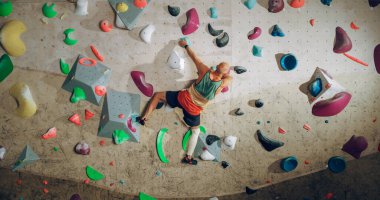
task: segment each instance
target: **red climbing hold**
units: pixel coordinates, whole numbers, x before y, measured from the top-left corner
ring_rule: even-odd
[[[306,124],[304,124],[303,127],[305,130],[310,131],[311,131],[311,129],[310,125]]]
[[[377,118],[374,118],[372,121],[374,124],[377,120]]]
[[[354,24],[354,22],[352,22],[351,21],[350,26],[353,30],[359,30],[359,27]]]
[[[89,184],[90,182],[90,180],[88,178],[84,180],[85,185],[86,184]]]
[[[43,182],[41,182],[45,185],[48,185],[48,181],[47,180],[43,180]]]
[[[90,45],[90,47],[92,51],[97,58],[99,60],[103,62],[104,60],[104,58],[98,51],[95,47],[96,46]]]
[[[77,125],[80,126],[82,125],[80,121],[80,116],[77,114],[73,114],[68,120]]]
[[[104,32],[108,32],[112,30],[113,26],[108,20],[102,20],[100,23],[100,29]]]
[[[334,195],[332,194],[334,193],[329,192],[331,193],[327,193],[325,196],[326,199],[332,199]]]
[[[305,160],[304,163],[305,164],[307,165],[311,163],[307,160]]]
[[[285,130],[280,127],[279,126],[278,131],[280,134],[285,134],[287,132]]]
[[[46,133],[41,136],[41,138],[46,140],[52,138],[54,138],[58,135],[56,134],[57,130],[56,127],[52,127],[54,128],[50,128]]]
[[[310,19],[309,23],[310,23],[311,26],[314,26],[315,20],[316,19]]]
[[[43,191],[46,195],[49,191],[47,190],[49,189],[44,188]]]
[[[91,119],[94,115],[95,114],[87,109],[85,109],[85,120],[87,120]]]
[[[138,8],[142,9],[147,6],[147,1],[145,0],[134,0],[134,5]]]
[[[102,146],[105,145],[105,141],[103,140],[102,140],[98,143]]]
[[[96,86],[95,87],[95,91],[96,95],[100,96],[104,96],[106,92],[106,87],[104,86],[98,85]]]
[[[108,164],[111,166],[114,166],[114,161],[112,161]]]

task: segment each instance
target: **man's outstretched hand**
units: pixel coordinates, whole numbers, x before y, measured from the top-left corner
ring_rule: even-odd
[[[187,40],[181,40],[178,42],[179,46],[184,47],[184,46],[188,45],[186,41]]]

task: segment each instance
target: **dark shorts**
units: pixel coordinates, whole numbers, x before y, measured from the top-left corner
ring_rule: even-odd
[[[200,115],[195,115],[195,116],[188,113],[180,104],[178,100],[178,95],[179,91],[167,91],[166,94],[166,100],[169,106],[173,108],[178,107],[182,109],[184,116],[183,118],[186,124],[191,127],[198,126],[200,125]]]

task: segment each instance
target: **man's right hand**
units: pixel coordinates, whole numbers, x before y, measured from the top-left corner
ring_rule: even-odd
[[[186,41],[187,40],[181,40],[178,42],[179,46],[184,47],[184,46],[188,45]]]

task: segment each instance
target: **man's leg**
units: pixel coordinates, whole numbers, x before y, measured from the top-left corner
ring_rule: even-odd
[[[192,156],[194,152],[198,139],[199,133],[200,135],[200,130],[199,126],[195,126],[197,127],[191,127],[191,130],[192,134],[189,140],[188,144],[187,151],[186,155],[190,158],[192,158]]]
[[[143,115],[141,116],[140,121],[140,123],[142,123],[141,121],[146,121],[150,114],[156,109],[157,105],[160,101],[166,101],[166,92],[156,92],[149,102],[149,103]]]

